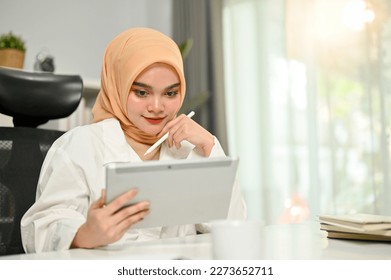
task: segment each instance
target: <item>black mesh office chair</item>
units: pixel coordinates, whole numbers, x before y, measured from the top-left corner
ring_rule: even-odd
[[[48,73],[29,72],[13,69],[0,67],[0,113],[13,117],[14,127],[0,127],[0,255],[24,253],[20,232],[20,221],[22,217],[35,201],[36,188],[41,167],[45,156],[52,143],[65,132],[62,131],[50,130],[36,127],[50,120],[67,117],[76,110],[82,97],[83,85],[81,77],[77,75],[59,75]]]

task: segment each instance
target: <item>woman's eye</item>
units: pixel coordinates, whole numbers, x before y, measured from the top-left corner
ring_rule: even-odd
[[[137,96],[142,97],[143,97],[147,96],[147,92],[142,90],[134,90],[134,92],[135,92]]]
[[[171,92],[167,92],[166,95],[170,97],[176,96],[175,95],[179,92],[175,91],[169,91]]]

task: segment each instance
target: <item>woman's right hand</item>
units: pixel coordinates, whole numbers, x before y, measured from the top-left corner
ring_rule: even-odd
[[[137,195],[137,189],[132,189],[117,198],[109,204],[105,206],[105,191],[103,190],[100,198],[96,201],[92,203],[88,211],[86,222],[79,228],[71,244],[71,248],[94,248],[100,246],[104,246],[119,240],[131,226],[144,218],[149,212],[149,202],[143,201],[130,206],[124,207],[126,203]]]

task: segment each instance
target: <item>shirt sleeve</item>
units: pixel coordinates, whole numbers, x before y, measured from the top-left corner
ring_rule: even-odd
[[[35,203],[26,213],[22,219],[21,226],[22,239],[25,251],[29,253],[36,252],[59,250],[69,249],[72,241],[78,229],[85,221],[85,216],[88,210],[89,204],[89,193],[83,173],[78,168],[61,149],[52,148],[49,152],[41,171],[40,177],[37,190],[37,199]]]

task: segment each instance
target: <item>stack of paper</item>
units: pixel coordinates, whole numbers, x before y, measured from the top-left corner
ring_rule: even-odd
[[[386,241],[391,242],[391,216],[386,216],[367,214],[360,213],[358,214],[336,215],[320,215],[319,218],[320,226],[321,230],[327,231],[327,237],[332,238],[350,239],[361,240]]]

